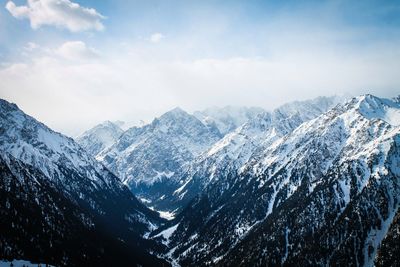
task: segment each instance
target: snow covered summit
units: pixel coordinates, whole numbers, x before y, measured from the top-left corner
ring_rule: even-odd
[[[122,135],[123,131],[117,124],[110,121],[106,121],[86,131],[75,140],[91,155],[95,157],[102,151],[110,146],[116,142],[121,135]]]

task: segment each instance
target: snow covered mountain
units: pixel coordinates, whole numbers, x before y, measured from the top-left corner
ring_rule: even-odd
[[[255,107],[241,107],[227,106],[222,108],[214,107],[210,108],[200,111],[196,111],[192,114],[206,125],[211,127],[215,127],[219,130],[222,135],[229,133],[249,120],[255,118],[256,116],[265,111],[261,108]]]
[[[182,175],[176,179],[179,183],[172,194],[167,194],[163,200],[152,203],[162,208],[173,210],[182,208],[208,184],[216,181],[223,180],[230,184],[230,181],[226,180],[228,176],[238,172],[241,167],[245,164],[256,151],[264,149],[280,138],[286,135],[295,129],[302,123],[316,117],[321,114],[327,111],[338,103],[342,102],[343,98],[334,96],[336,97],[320,97],[315,99],[303,101],[298,101],[286,104],[270,112],[265,111],[256,116],[242,125],[232,132],[226,135],[209,149],[192,161]]]
[[[110,121],[106,121],[86,131],[75,140],[91,155],[95,157],[102,151],[110,146],[116,142],[121,135],[122,135],[123,131],[117,124]]]
[[[287,266],[344,265],[367,266],[395,262],[396,257],[389,245],[398,242],[398,221],[397,217],[400,191],[400,104],[393,101],[365,95],[339,105],[314,119],[305,122],[289,133],[278,138],[254,153],[240,169],[239,173],[234,171],[215,176],[178,216],[166,226],[153,234],[154,239],[163,239],[163,233],[169,233],[163,241],[171,248],[165,254],[184,266],[197,265],[247,266],[283,265]]]
[[[102,152],[97,158],[121,178],[124,183],[129,186],[131,190],[145,201],[150,201],[163,197],[164,191],[168,190],[171,177],[181,171],[182,167],[221,138],[217,129],[205,126],[200,120],[179,108],[176,108],[153,120],[153,122],[142,127],[134,127],[124,132],[117,142],[107,149]]]
[[[4,100],[0,100],[0,170],[1,174],[0,185],[0,258],[5,259],[25,259],[60,266],[108,266],[116,264],[122,266],[161,264],[163,262],[147,252],[159,246],[155,243],[142,237],[164,221],[156,213],[148,209],[135,198],[127,187],[112,173],[92,157],[72,139],[53,131],[38,121],[22,112],[15,104],[11,104]]]
[[[0,258],[6,260],[21,259],[63,266],[115,266],[161,266],[167,263],[152,255],[162,253],[173,265],[190,266],[328,266],[332,265],[377,266],[397,266],[400,261],[398,256],[400,239],[400,104],[397,97],[392,100],[365,95],[342,103],[343,98],[325,97],[286,104],[272,111],[252,114],[246,122],[223,136],[223,127],[217,123],[217,116],[211,124],[178,108],[166,113],[149,124],[139,127],[133,127],[124,132],[110,123],[105,123],[85,133],[78,144],[72,139],[55,132],[18,109],[16,105],[0,100],[0,227]],[[176,217],[169,221],[161,219],[157,213],[148,209],[131,194],[135,192],[150,206],[176,212]],[[97,156],[112,172],[89,153]],[[121,175],[122,181],[113,174]]]

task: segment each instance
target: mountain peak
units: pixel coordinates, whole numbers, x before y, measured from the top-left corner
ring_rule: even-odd
[[[77,139],[77,141],[90,155],[95,156],[103,150],[107,148],[117,141],[118,138],[122,135],[123,131],[117,124],[108,120],[101,123],[86,131],[81,135]]]
[[[355,98],[350,102],[355,104],[354,106],[358,112],[366,118],[371,120],[372,119],[379,119],[384,121],[394,126],[400,125],[400,105],[399,103],[389,99],[381,98],[375,96],[370,94],[366,94]]]

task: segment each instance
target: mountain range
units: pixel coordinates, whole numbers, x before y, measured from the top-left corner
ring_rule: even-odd
[[[179,108],[169,111],[145,125],[122,130],[117,123],[107,121],[87,131],[74,140],[54,131],[23,112],[14,104],[0,100],[0,167],[3,178],[0,182],[1,208],[0,260],[27,260],[61,266],[99,265],[105,266],[285,266],[397,266],[400,262],[399,254],[400,138],[400,98],[386,99],[370,95],[363,95],[355,98],[325,97],[289,103],[270,111],[259,108],[232,107],[211,108],[191,114]]]

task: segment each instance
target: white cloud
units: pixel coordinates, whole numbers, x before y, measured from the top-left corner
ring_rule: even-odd
[[[21,19],[25,18],[29,19],[32,28],[37,29],[44,25],[51,25],[62,28],[65,28],[73,32],[92,30],[103,30],[104,26],[101,21],[105,17],[100,14],[93,8],[86,8],[68,0],[28,0],[27,5],[17,6],[11,1],[7,2],[6,9],[16,18]]]
[[[153,33],[150,37],[150,39],[149,37],[150,42],[154,43],[158,43],[163,39],[166,37],[162,34],[160,33]]]
[[[93,48],[87,46],[84,42],[80,41],[69,41],[64,43],[58,48],[55,51],[58,56],[60,56],[65,59],[70,60],[80,61],[94,59],[99,57],[99,55],[97,51]]]
[[[131,35],[132,24],[127,22],[129,28],[119,28],[120,36],[114,34],[104,39],[88,38],[86,43],[79,41],[70,41],[61,45],[57,44],[59,40],[33,39],[41,44],[25,57],[7,58],[14,63],[0,63],[0,97],[15,102],[27,112],[57,130],[73,135],[105,119],[130,121],[149,120],[177,105],[189,111],[212,106],[237,105],[258,106],[272,108],[285,102],[325,95],[348,93],[355,95],[369,93],[387,97],[398,93],[400,86],[399,72],[400,66],[400,39],[392,33],[393,39],[381,39],[364,42],[377,34],[375,30],[337,27],[327,28],[319,23],[301,23],[283,18],[274,19],[269,23],[263,23],[225,33],[228,24],[218,14],[218,19],[201,19],[201,24],[193,24],[187,29],[179,29],[171,39],[158,32],[148,32],[148,28],[159,29],[157,25],[140,24],[135,26],[148,33],[142,39]],[[72,3],[65,0],[30,0],[27,5],[17,7],[11,1],[6,6],[17,17],[30,19],[35,28],[44,25],[39,19],[50,15],[43,10],[53,3]],[[95,15],[97,22],[101,25],[101,15]],[[94,46],[101,51],[101,56],[90,46]],[[60,27],[67,27],[65,23],[59,24],[51,23]],[[385,31],[378,36],[390,36]]]
[[[370,93],[386,97],[397,94],[400,87],[399,73],[400,65],[399,40],[358,45],[342,43],[355,33],[341,31],[325,32],[302,30],[282,31],[282,27],[271,26],[266,29],[265,53],[245,53],[239,40],[232,46],[227,42],[218,42],[206,35],[177,36],[167,42],[162,41],[156,45],[151,45],[150,36],[137,40],[110,38],[109,42],[100,42],[90,39],[90,43],[101,51],[101,56],[91,61],[98,53],[87,44],[79,41],[69,41],[54,49],[54,43],[46,43],[52,48],[46,48],[44,42],[24,61],[19,58],[15,59],[14,65],[0,67],[0,97],[15,102],[27,112],[57,130],[73,135],[105,119],[132,122],[142,119],[148,121],[176,105],[191,111],[211,106],[238,105],[257,106],[272,108],[285,102],[316,97],[322,95],[349,93],[354,95]],[[235,53],[224,52],[234,49]]]
[[[354,94],[371,93],[382,96],[394,95],[400,86],[397,69],[400,69],[399,57],[395,57],[390,53],[385,54],[374,49],[365,55],[349,57],[345,55],[326,55],[315,49],[312,55],[299,55],[294,51],[285,57],[273,60],[264,58],[233,58],[219,59],[215,58],[191,60],[164,60],[158,61],[128,56],[123,50],[110,57],[102,57],[95,61],[82,61],[75,64],[75,60],[84,57],[91,50],[83,42],[66,42],[56,50],[57,56],[49,54],[33,58],[31,62],[15,64],[0,70],[0,97],[13,101],[26,111],[55,129],[73,135],[78,134],[85,129],[106,119],[131,122],[143,119],[148,121],[175,106],[180,106],[189,111],[211,106],[238,105],[257,106],[272,108],[285,102],[319,96],[346,93]],[[74,59],[66,63],[60,57]]]

